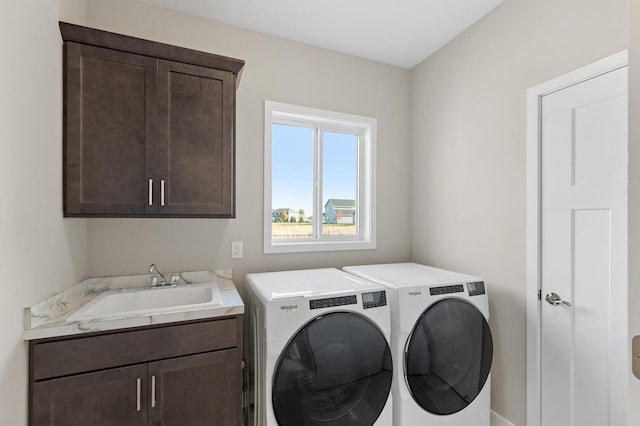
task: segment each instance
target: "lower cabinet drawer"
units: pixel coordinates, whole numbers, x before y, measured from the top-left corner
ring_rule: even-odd
[[[127,331],[39,343],[34,343],[31,354],[33,365],[33,380],[35,381],[85,372],[180,356],[190,354],[214,351],[238,346],[238,321],[234,318],[184,324],[141,330]]]

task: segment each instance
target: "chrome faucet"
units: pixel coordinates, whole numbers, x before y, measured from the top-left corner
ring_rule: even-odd
[[[163,286],[171,285],[166,281],[166,280],[165,276],[160,272],[156,265],[157,264],[151,264],[149,268],[149,272],[152,273],[155,271],[161,278],[160,283],[157,282],[157,277],[152,277],[150,281],[152,287]]]

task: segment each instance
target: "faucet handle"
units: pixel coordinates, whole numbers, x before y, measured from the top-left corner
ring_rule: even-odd
[[[169,285],[176,285],[181,279],[180,275],[171,275],[170,278]]]
[[[149,277],[147,277],[147,283],[150,284],[151,287],[155,287],[158,286],[158,277],[154,275],[155,276]]]

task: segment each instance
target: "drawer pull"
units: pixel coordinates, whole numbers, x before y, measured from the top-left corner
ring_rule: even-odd
[[[136,403],[137,411],[139,412],[141,409],[141,379],[137,377],[136,390],[137,388],[136,393],[137,397],[136,398]]]
[[[149,182],[148,191],[148,205],[151,206],[153,205],[153,194],[152,196],[153,190],[153,179],[149,179],[148,182]]]
[[[156,404],[156,379],[155,375],[152,375],[151,394],[151,407],[154,408],[155,408]]]
[[[165,181],[163,178],[161,181],[161,206],[164,206],[165,204]]]

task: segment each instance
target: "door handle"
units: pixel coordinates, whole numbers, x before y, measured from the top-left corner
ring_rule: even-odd
[[[562,299],[558,294],[551,292],[552,293],[548,293],[545,297],[545,301],[554,306],[563,305],[568,306],[566,307],[571,307],[571,305],[569,302],[562,300]]]
[[[136,385],[136,406],[138,413],[141,409],[141,378],[137,378]]]
[[[148,179],[148,205],[151,206],[153,205],[153,179]]]
[[[634,336],[632,340],[632,372],[636,378],[640,379],[640,336]]]
[[[156,376],[152,374],[151,396],[151,408],[155,408],[156,404]]]
[[[161,181],[161,206],[165,206],[165,181],[163,178]]]

